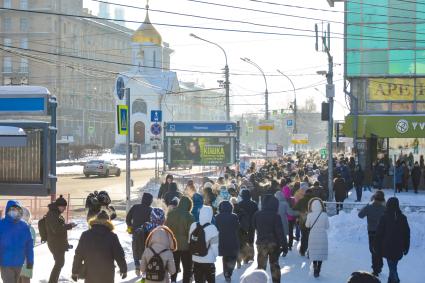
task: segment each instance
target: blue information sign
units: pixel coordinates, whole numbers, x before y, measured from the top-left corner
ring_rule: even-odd
[[[118,98],[121,100],[124,98],[125,92],[125,86],[124,79],[121,77],[120,76],[117,80],[116,85],[116,90]]]
[[[9,98],[5,97],[0,99],[0,112],[22,112],[26,113],[31,112],[38,112],[42,113],[46,111],[46,97],[13,97]]]
[[[188,123],[183,122],[179,123],[168,123],[167,126],[167,132],[235,132],[236,130],[236,123]]]
[[[160,124],[156,123],[152,124],[150,129],[152,134],[156,136],[160,135],[161,133],[162,128]]]
[[[288,119],[287,122],[287,127],[293,127],[293,120],[292,119]]]
[[[162,111],[160,110],[151,110],[151,122],[162,122]]]

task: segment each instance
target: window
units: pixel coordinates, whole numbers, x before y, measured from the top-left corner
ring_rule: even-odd
[[[20,48],[24,49],[28,49],[28,38],[21,38],[20,43]]]
[[[137,99],[133,102],[132,109],[132,114],[139,113],[143,114],[147,114],[147,105],[145,101],[141,99]]]
[[[20,73],[28,73],[28,59],[26,58],[21,58],[20,67]]]
[[[5,49],[9,49],[7,48],[6,47],[11,47],[12,45],[12,39],[10,38],[4,38],[4,43]]]
[[[12,8],[12,1],[10,0],[3,0],[3,7],[6,8]]]
[[[4,57],[3,60],[3,72],[6,73],[11,73],[12,71],[12,58],[10,57]]]
[[[28,19],[26,18],[20,18],[20,31],[23,32],[27,32],[28,30],[29,25],[28,24]]]
[[[12,19],[10,17],[7,17],[3,18],[3,31],[8,32],[10,32],[12,28]]]
[[[20,9],[28,9],[28,0],[20,0]]]

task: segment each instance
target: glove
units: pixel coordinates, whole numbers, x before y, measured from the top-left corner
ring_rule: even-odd
[[[31,270],[32,268],[33,270],[33,263],[27,263],[26,266],[26,268]]]
[[[122,279],[123,279],[127,278],[127,274],[125,271],[124,273],[120,273]]]
[[[78,280],[78,275],[76,274],[72,274],[72,276],[71,277],[74,282],[77,282]]]
[[[128,226],[127,228],[127,232],[128,234],[132,234],[133,232],[133,231],[132,227]]]

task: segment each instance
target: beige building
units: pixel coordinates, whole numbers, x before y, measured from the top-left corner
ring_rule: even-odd
[[[58,13],[90,16],[89,11],[83,9],[83,0],[0,0],[0,4],[4,9],[0,11],[0,30],[1,34],[0,51],[0,60],[3,85],[19,85],[24,84],[46,86],[58,99],[58,139],[68,139],[78,144],[96,144],[111,148],[114,144],[115,118],[114,86],[117,73],[131,69],[131,38],[133,31],[115,23],[102,20],[53,15],[52,13]],[[6,9],[34,10],[41,13],[15,11]]]

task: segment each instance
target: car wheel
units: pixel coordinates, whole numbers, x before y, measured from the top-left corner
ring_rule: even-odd
[[[104,177],[107,178],[105,177],[109,177],[109,170],[106,170]]]
[[[89,174],[85,174],[85,177],[88,178],[91,176]]]
[[[119,177],[121,173],[120,169],[118,169],[115,175],[117,177]]]

